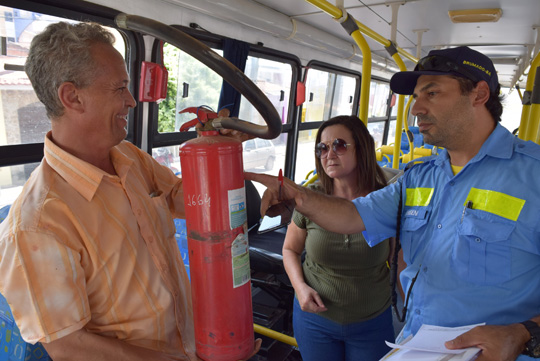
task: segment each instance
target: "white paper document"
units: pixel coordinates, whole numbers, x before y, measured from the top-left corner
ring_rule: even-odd
[[[407,342],[398,345],[388,342],[385,343],[394,349],[381,359],[381,361],[415,360],[416,361],[467,361],[475,359],[480,349],[475,347],[457,350],[450,350],[445,347],[444,343],[482,324],[457,327],[444,327],[427,325],[423,325],[419,330],[416,335]]]

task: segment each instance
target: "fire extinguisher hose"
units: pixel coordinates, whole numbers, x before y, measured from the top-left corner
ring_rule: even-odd
[[[167,42],[181,49],[206,65],[217,73],[244,96],[257,110],[266,122],[266,126],[259,125],[235,118],[227,118],[220,122],[223,128],[238,130],[265,139],[275,139],[281,132],[281,117],[273,105],[263,92],[241,71],[206,45],[178,29],[151,19],[139,16],[120,13],[115,18],[116,24],[123,29],[142,32]]]

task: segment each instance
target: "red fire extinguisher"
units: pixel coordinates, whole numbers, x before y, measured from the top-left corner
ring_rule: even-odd
[[[220,135],[216,130],[202,131],[200,137],[188,141],[181,146],[180,150],[188,243],[197,355],[204,360],[219,361],[233,361],[246,359],[254,349],[254,340],[247,227],[246,204],[243,173],[242,146],[240,142]],[[218,117],[213,113],[205,112],[203,117],[199,114],[195,122]],[[181,130],[193,125],[190,121]]]

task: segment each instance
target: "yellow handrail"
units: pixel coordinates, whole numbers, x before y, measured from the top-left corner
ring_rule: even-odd
[[[404,128],[407,134],[408,134],[409,130],[408,122],[408,116],[411,103],[412,103],[413,97],[411,96],[408,101],[405,107],[404,116],[407,117],[404,122]],[[411,159],[415,159],[413,158],[412,158],[414,154],[414,143],[407,135],[407,137],[409,144],[409,152]]]
[[[315,182],[318,178],[318,174],[315,174],[305,182],[301,185],[305,187],[306,187],[311,184]]]
[[[308,172],[305,178],[305,180],[308,180],[309,176],[315,172],[315,170],[312,170]]]
[[[531,136],[533,131],[530,120],[531,104],[524,104],[522,110],[521,120],[518,133],[519,138],[525,140],[532,140]],[[528,93],[529,99],[532,93],[537,69],[540,64],[540,52],[533,60],[531,64],[529,74],[527,78],[526,86],[524,96]],[[536,129],[534,133],[536,136]]]
[[[523,96],[520,88],[518,84],[516,84],[515,89],[517,90],[520,100],[523,101]]]
[[[540,116],[540,72],[537,67],[534,77],[535,77],[533,89],[531,97],[531,110],[529,116],[527,130],[528,139],[539,144],[539,138],[540,134],[539,130]]]
[[[267,336],[271,338],[292,346],[298,347],[296,340],[292,337],[278,332],[262,326],[255,324],[254,325],[254,331],[262,335]]]
[[[325,0],[305,0],[331,16],[336,19],[339,19],[343,17],[343,11],[339,8]],[[361,32],[386,47],[388,47],[392,44],[391,41],[377,33],[368,27],[356,20],[355,21]],[[416,63],[419,60],[411,54],[402,49],[403,48],[396,47],[396,49],[400,55],[401,55]]]
[[[354,21],[358,29],[350,32],[350,34],[357,43],[362,51],[363,61],[363,69],[361,89],[360,117],[367,126],[367,114],[369,98],[369,84],[371,80],[371,54],[369,47],[359,32],[362,32],[383,45],[388,49],[391,48],[394,52],[392,57],[401,71],[407,71],[406,67],[399,54],[417,63],[418,59],[397,46],[387,39],[367,27],[355,19]],[[399,168],[399,153],[401,141],[401,132],[403,121],[404,95],[398,95],[396,127],[394,156],[392,166],[395,170]],[[337,20],[347,20],[344,16],[343,10],[325,0],[305,0],[325,12]]]
[[[361,90],[359,117],[367,128],[368,121],[369,99],[370,88],[372,59],[371,56],[371,51],[367,42],[358,29],[351,34],[351,35],[361,50],[363,58],[362,67]]]
[[[394,156],[392,166],[395,169],[399,169],[399,153],[401,141],[401,130],[403,126],[404,110],[404,103],[405,95],[399,93],[398,98],[397,110],[396,127],[396,131],[394,145]],[[394,53],[392,57],[398,66],[401,72],[407,70],[403,60],[399,57],[398,53]]]

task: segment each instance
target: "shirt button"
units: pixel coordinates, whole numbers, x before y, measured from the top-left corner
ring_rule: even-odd
[[[426,267],[424,267],[423,270],[425,272],[427,272],[428,268]]]
[[[454,181],[450,181],[449,184],[450,186],[454,186],[455,184],[455,182]]]
[[[439,229],[441,229],[442,228],[442,224],[438,224],[437,227]]]
[[[478,244],[479,242],[480,244],[481,240],[480,238],[476,238],[475,240]]]
[[[419,309],[416,309],[415,312],[415,314],[420,315],[420,313],[421,313]]]

